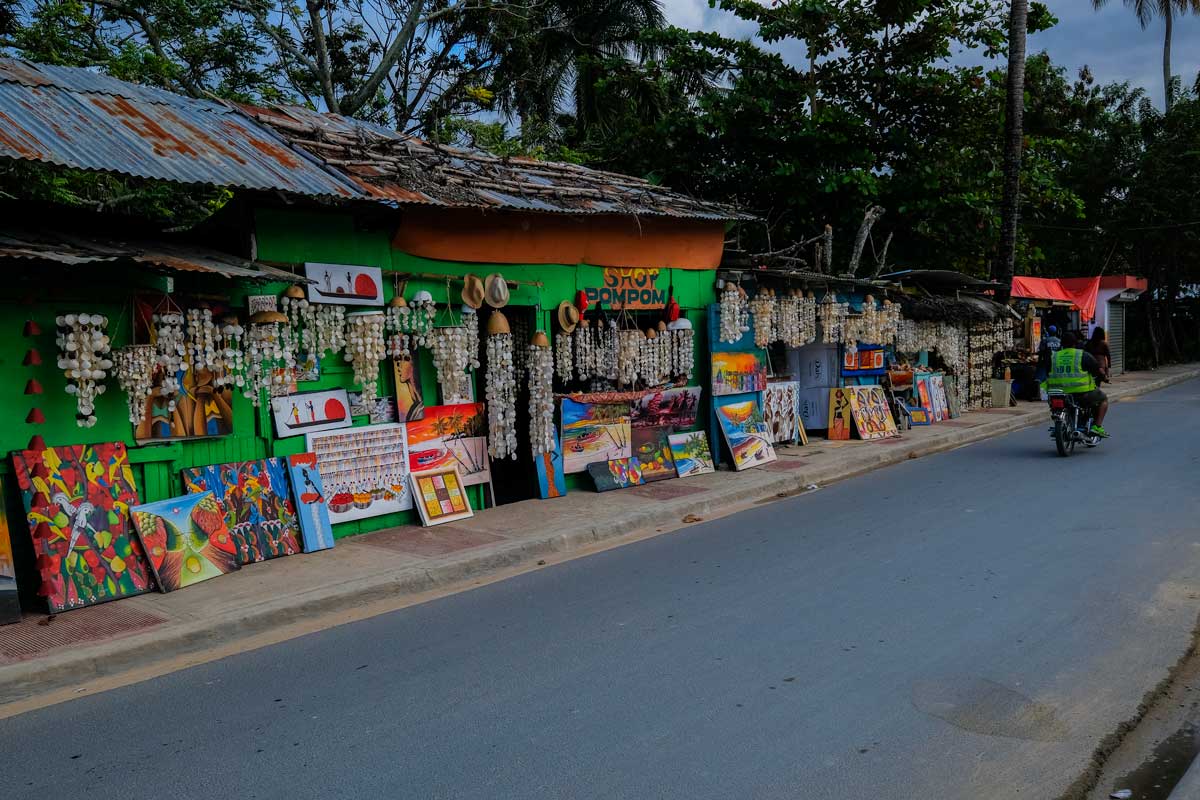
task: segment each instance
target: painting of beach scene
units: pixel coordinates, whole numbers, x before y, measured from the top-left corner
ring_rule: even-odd
[[[561,408],[563,463],[564,474],[584,472],[591,463],[608,461],[631,456],[631,427],[628,403],[608,404],[581,403],[564,397]]]

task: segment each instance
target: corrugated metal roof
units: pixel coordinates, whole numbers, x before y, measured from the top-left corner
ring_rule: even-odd
[[[83,236],[55,230],[0,229],[0,259],[22,259],[47,260],[69,265],[127,261],[178,271],[216,273],[231,279],[235,277],[261,281],[305,282],[291,273],[267,265],[238,258],[224,253],[186,244],[155,241],[122,241],[117,238]]]
[[[42,161],[76,168],[117,172],[141,177],[191,184],[204,184],[279,191],[309,196],[347,198],[366,197],[364,192],[244,116],[237,108],[206,100],[184,97],[159,89],[127,83],[86,69],[42,65],[16,59],[0,59],[0,157]]]
[[[275,106],[268,108],[242,106],[246,113],[297,147],[351,178],[366,194],[383,201],[467,208],[497,208],[575,214],[634,214],[720,221],[748,220],[754,217],[720,204],[706,202],[635,177],[558,162],[545,162],[527,158],[502,158],[483,152],[436,145],[386,129],[337,115],[321,114],[304,108]]]

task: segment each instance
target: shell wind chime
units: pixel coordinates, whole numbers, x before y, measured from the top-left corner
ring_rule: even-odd
[[[645,335],[637,328],[629,330],[622,330],[618,332],[617,373],[617,380],[621,385],[631,386],[636,382],[641,364],[642,345],[645,340]]]
[[[842,332],[844,324],[848,315],[849,304],[837,302],[834,293],[828,291],[818,305],[817,313],[820,323],[822,341],[828,344],[837,343],[843,340]]]
[[[221,355],[222,369],[215,379],[215,386],[234,386],[240,389],[244,388],[247,380],[243,339],[246,332],[235,316],[229,315],[221,321],[219,344]]]
[[[486,396],[489,425],[489,453],[493,459],[516,458],[517,441],[516,430],[516,386],[512,335],[507,319],[498,309],[487,319],[487,343]]]
[[[689,320],[681,317],[668,324],[668,329],[671,335],[671,359],[670,376],[674,378],[682,378],[685,382],[691,379],[694,369],[694,331]]]
[[[471,366],[472,360],[470,349],[470,334],[466,326],[436,327],[429,337],[438,382],[441,387],[446,403],[451,404],[469,402],[471,381],[467,370]]]
[[[251,317],[248,331],[245,337],[247,372],[243,393],[252,403],[255,408],[261,405],[263,393],[274,387],[282,387],[289,378],[286,371],[295,367],[295,355],[292,349],[292,340],[287,316],[277,311],[259,311]]]
[[[769,289],[760,289],[756,296],[749,304],[751,314],[753,318],[753,324],[755,345],[760,348],[766,348],[775,339],[776,315],[776,306],[775,299]]]
[[[397,294],[391,300],[385,310],[385,331],[389,334],[386,343],[387,354],[393,358],[398,358],[406,355],[410,350],[410,336],[405,332],[408,328],[408,319],[411,312],[403,296]]]
[[[564,383],[570,382],[573,376],[574,364],[573,334],[560,331],[555,335],[554,358],[555,372],[560,381]]]
[[[650,328],[645,331],[645,337],[640,346],[638,373],[645,385],[650,386],[663,382],[661,376],[661,362],[660,358],[661,350],[658,331],[654,328]]]
[[[318,337],[316,326],[317,308],[307,300],[303,289],[299,285],[288,286],[279,302],[280,307],[288,319],[293,351],[313,353],[317,355]]]
[[[591,326],[589,320],[583,319],[572,336],[574,348],[574,361],[576,377],[580,381],[588,381],[595,372],[598,329]]]
[[[108,356],[111,349],[110,340],[106,333],[108,318],[102,315],[82,313],[62,315],[56,318],[58,333],[55,339],[59,349],[58,367],[63,371],[67,381],[65,391],[76,398],[76,422],[79,427],[90,428],[96,424],[95,399],[106,391],[103,382],[114,363]]]
[[[378,397],[379,365],[386,358],[387,350],[384,337],[385,315],[379,311],[368,312],[353,312],[347,315],[348,329],[346,351],[343,359],[351,363],[355,381],[361,388],[362,403],[370,408]]]
[[[532,453],[535,458],[544,453],[552,452],[557,448],[553,423],[554,405],[553,385],[554,369],[553,358],[548,337],[544,332],[538,331],[533,336],[528,349],[527,366],[529,382],[530,404],[530,436]]]
[[[466,332],[464,344],[468,355],[467,366],[470,370],[477,370],[480,366],[479,356],[480,348],[479,319],[476,308],[464,304],[461,309],[462,317],[462,325]]]
[[[213,320],[211,309],[194,307],[186,312],[187,324],[187,347],[190,366],[194,369],[214,371],[220,367],[220,357],[217,344],[217,328]]]
[[[170,398],[168,405],[169,412],[175,410],[174,396],[180,390],[179,373],[186,371],[187,350],[184,332],[184,316],[180,313],[169,312],[153,315],[152,321],[155,331],[155,339],[159,365],[162,375],[159,388],[159,395]]]
[[[798,290],[794,290],[778,298],[777,303],[777,316],[778,322],[776,334],[779,340],[783,341],[788,347],[801,347],[804,343],[801,338],[801,324],[800,309],[802,301]]]
[[[430,292],[426,290],[416,292],[414,296],[409,317],[409,322],[411,326],[410,333],[417,346],[422,347],[429,347],[431,344],[434,322],[436,315],[436,304]]]
[[[126,394],[129,413],[129,421],[136,426],[143,418],[146,403],[154,393],[154,375],[157,362],[157,354],[153,345],[130,345],[115,351],[113,359],[118,386]]]
[[[748,331],[748,311],[745,292],[741,287],[727,281],[721,295],[720,306],[719,329],[720,341],[727,343],[736,343],[744,333]]]

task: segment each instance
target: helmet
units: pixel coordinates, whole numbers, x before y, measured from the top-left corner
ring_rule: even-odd
[[[1055,325],[1050,325],[1047,329],[1048,334],[1052,336],[1058,336],[1058,330]]]

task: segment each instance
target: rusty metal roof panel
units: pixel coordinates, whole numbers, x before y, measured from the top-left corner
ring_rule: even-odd
[[[748,220],[754,217],[724,205],[703,201],[642,179],[566,163],[544,162],[526,158],[503,158],[483,152],[432,144],[388,129],[332,114],[321,114],[305,108],[274,106],[266,108],[241,106],[250,117],[272,129],[293,146],[350,177],[354,183],[375,198],[389,201],[461,208],[498,208],[574,214],[619,214],[650,215],[719,221]]]
[[[280,136],[246,118],[236,107],[173,94],[164,90],[131,84],[85,69],[47,66],[21,60],[0,59],[0,157],[47,162],[82,169],[117,172],[139,177],[187,183],[271,190],[318,197],[363,198],[364,191],[307,155],[290,147]]]

